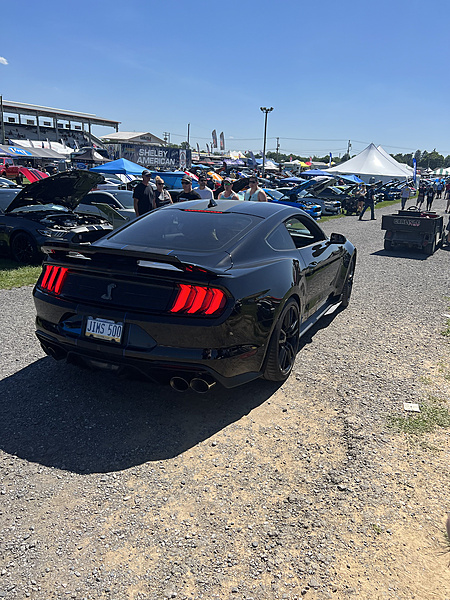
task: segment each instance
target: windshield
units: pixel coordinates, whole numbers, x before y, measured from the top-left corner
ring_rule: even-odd
[[[276,190],[274,190],[270,189],[272,190],[265,190],[267,194],[274,198],[274,199],[278,200],[286,196],[282,193]]]
[[[262,220],[258,217],[228,212],[220,213],[191,211],[182,209],[163,208],[155,211],[134,222],[130,225],[112,234],[109,239],[118,244],[166,249],[175,251],[180,250],[203,252],[220,249],[224,246],[241,238]]]
[[[119,190],[117,191],[110,191],[109,193],[114,196],[123,207],[129,209],[134,209],[133,192],[125,190]]]

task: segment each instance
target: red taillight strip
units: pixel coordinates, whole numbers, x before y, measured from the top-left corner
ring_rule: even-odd
[[[46,288],[47,282],[50,275],[54,267],[47,265],[45,267],[45,271],[43,279],[41,285],[44,288]]]
[[[209,288],[202,286],[182,284],[178,285],[178,292],[175,300],[170,312],[175,313],[182,313],[191,315],[196,314],[213,315],[221,311],[226,302],[226,297],[223,291],[216,288]]]
[[[207,289],[199,286],[195,286],[195,291],[196,293],[193,299],[192,305],[188,309],[186,312],[189,314],[193,314],[197,312],[202,308],[203,302],[207,293]]]
[[[221,290],[217,289],[212,289],[213,297],[210,306],[205,310],[205,314],[209,315],[213,314],[221,309],[225,304],[226,299],[224,294]]]
[[[59,268],[60,267],[54,267],[52,268],[52,272],[51,274],[46,287],[49,291],[53,291],[53,285],[58,274]]]
[[[53,290],[55,294],[59,294],[61,290],[66,276],[69,269],[61,267],[60,271],[55,283],[54,288]]]
[[[185,308],[189,295],[191,291],[191,286],[184,284],[178,284],[179,288],[178,294],[175,302],[170,312],[178,312]]]
[[[44,275],[41,283],[41,287],[47,291],[52,293],[59,294],[62,288],[65,279],[68,272],[67,268],[46,265]]]

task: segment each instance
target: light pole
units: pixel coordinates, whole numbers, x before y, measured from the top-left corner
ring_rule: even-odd
[[[273,111],[273,107],[268,108],[264,107],[260,107],[260,109],[265,115],[264,135],[263,150],[263,158],[262,175],[263,179],[265,175],[265,165],[266,143],[267,123],[267,119],[268,113]]]

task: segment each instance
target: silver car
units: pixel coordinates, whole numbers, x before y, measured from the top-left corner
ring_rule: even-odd
[[[133,192],[126,190],[99,190],[90,192],[83,198],[77,208],[76,212],[94,214],[104,216],[112,223],[115,228],[137,217],[134,210]]]

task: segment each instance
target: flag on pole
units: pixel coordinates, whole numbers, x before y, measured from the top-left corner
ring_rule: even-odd
[[[329,156],[329,167],[331,167],[332,161],[332,154],[330,151]]]
[[[413,160],[413,165],[414,169],[413,174],[413,178],[414,184],[416,184],[417,168],[417,161],[415,157]]]
[[[224,134],[222,131],[220,134],[220,150],[223,151],[225,150],[224,135]]]
[[[218,148],[217,139],[217,134],[215,128],[212,132],[212,147],[217,148]]]

